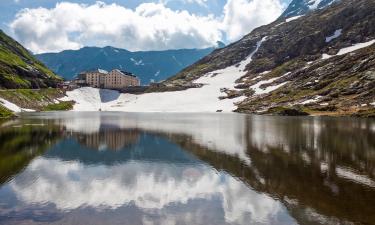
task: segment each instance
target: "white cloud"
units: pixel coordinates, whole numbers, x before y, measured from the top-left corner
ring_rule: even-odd
[[[247,33],[255,28],[273,21],[281,14],[285,6],[278,0],[228,0],[227,4],[224,7],[224,13],[223,30],[225,30],[228,40],[233,41],[237,40]]]
[[[159,50],[183,48],[201,48],[213,46],[219,40],[225,39],[224,33],[230,41],[236,40],[256,27],[272,21],[280,15],[282,8],[279,0],[228,0],[223,11],[224,15],[219,19],[211,15],[199,16],[186,11],[172,10],[161,3],[143,3],[133,10],[116,4],[108,4],[101,2],[89,5],[66,2],[57,3],[55,7],[50,9],[42,8],[24,9],[19,12],[10,27],[18,41],[35,53],[50,52],[55,52],[67,49],[77,49],[84,46],[111,46],[133,50]],[[204,5],[208,0],[183,0],[187,2],[193,2]]]

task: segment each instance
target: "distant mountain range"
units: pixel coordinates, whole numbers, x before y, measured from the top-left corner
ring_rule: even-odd
[[[303,15],[310,11],[312,11],[322,9],[330,5],[335,2],[339,1],[341,0],[293,0],[281,16],[281,18],[286,18]]]
[[[111,47],[106,47],[102,48],[96,47],[85,47],[78,50],[68,50],[57,53],[49,53],[34,55],[57,74],[62,76],[68,80],[72,79],[80,72],[99,68],[107,70],[111,70],[116,68],[134,73],[141,79],[142,84],[147,84],[153,81],[157,82],[168,78],[212,52],[216,48],[196,49],[184,49],[176,50],[154,51],[145,51],[133,52],[122,49]],[[225,45],[219,42],[217,47],[224,47]]]
[[[7,88],[41,88],[45,87],[56,86],[56,84],[61,78],[57,77],[52,71],[47,68],[40,62],[35,58],[20,44],[0,30],[0,89]]]

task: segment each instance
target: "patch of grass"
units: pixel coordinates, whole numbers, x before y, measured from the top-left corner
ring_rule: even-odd
[[[6,108],[4,106],[0,105],[0,118],[9,118],[13,116],[14,116],[13,112],[12,112]]]
[[[44,107],[42,111],[67,111],[73,109],[73,107],[74,103],[70,101],[68,102],[63,102],[52,104],[50,104]]]

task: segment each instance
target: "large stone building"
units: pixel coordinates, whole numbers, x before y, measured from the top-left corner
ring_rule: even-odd
[[[114,69],[106,75],[105,74],[104,81],[104,86],[105,88],[114,89],[120,89],[125,87],[134,86],[140,86],[140,80],[134,75],[128,72],[121,71],[117,69]]]
[[[104,82],[105,78],[105,77],[108,73],[107,71],[99,69],[82,73],[81,74],[81,75],[84,81],[85,80],[87,85],[92,87],[99,88],[105,88]]]
[[[128,72],[122,71],[115,69],[109,72],[104,70],[98,69],[97,70],[80,73],[76,81],[78,85],[78,83],[83,84],[83,83],[90,87],[110,89],[120,89],[132,86],[140,86],[140,80],[134,75]]]

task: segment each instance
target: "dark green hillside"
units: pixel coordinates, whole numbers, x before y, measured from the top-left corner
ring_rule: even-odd
[[[62,79],[60,78],[31,55],[24,47],[0,30],[0,88],[3,89],[32,88],[39,88],[52,87],[56,86],[56,83]]]

